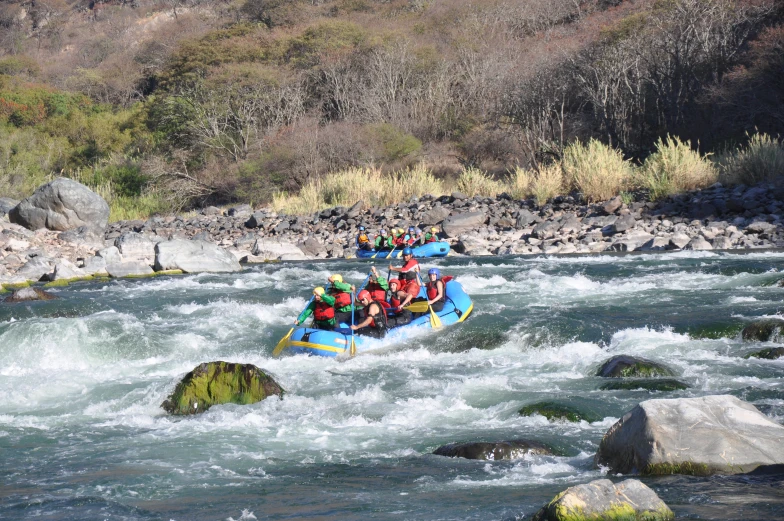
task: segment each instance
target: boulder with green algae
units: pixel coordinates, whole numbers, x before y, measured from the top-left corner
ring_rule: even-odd
[[[598,466],[608,467],[614,473],[655,475],[674,474],[704,475],[746,473],[763,466],[784,464],[784,427],[768,418],[752,405],[728,394],[695,398],[661,399],[643,401],[625,415],[607,431],[600,443],[594,462]]]
[[[184,377],[177,385],[173,393],[161,405],[164,410],[174,415],[185,415],[201,413],[213,405],[231,403],[243,405],[255,403],[273,395],[282,397],[284,390],[269,376],[253,364],[240,364],[217,361],[216,362],[202,363]]]
[[[650,360],[624,355],[618,355],[604,362],[597,372],[596,376],[611,378],[636,377],[641,378],[664,377],[670,377],[675,376],[674,371],[662,364]]]
[[[527,405],[519,410],[519,414],[523,416],[532,416],[537,414],[543,416],[549,420],[565,420],[571,422],[579,422],[584,420],[590,423],[602,419],[589,412],[582,411],[575,407],[570,405],[553,401],[544,401]]]
[[[784,328],[784,321],[778,320],[759,320],[746,325],[741,332],[742,339],[745,341],[757,341],[764,342],[772,340],[779,336]]]
[[[630,479],[614,484],[608,479],[602,479],[569,488],[559,494],[532,517],[532,521],[630,521],[634,520],[647,521],[666,521],[674,519],[674,513],[651,489],[638,480]]]
[[[751,358],[770,359],[770,360],[777,359],[784,356],[784,347],[775,347],[761,350],[750,353],[743,357],[747,359]]]
[[[13,303],[46,300],[53,300],[58,298],[58,297],[39,288],[28,287],[20,289],[14,291],[11,296],[6,297],[3,301]]]
[[[687,384],[674,379],[615,379],[602,385],[599,389],[604,390],[640,390],[668,392],[690,388],[691,387]]]

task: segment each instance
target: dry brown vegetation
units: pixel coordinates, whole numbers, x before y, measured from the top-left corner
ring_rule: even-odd
[[[397,173],[424,163],[438,179],[456,183],[461,171],[468,190],[496,190],[502,182],[530,195],[532,185],[543,200],[558,187],[575,188],[590,200],[604,198],[628,185],[627,160],[641,164],[650,153],[661,153],[670,135],[706,153],[744,142],[757,130],[774,136],[783,130],[782,5],[772,0],[118,0],[8,0],[0,4],[0,96],[3,131],[13,143],[32,133],[43,148],[47,138],[62,149],[60,161],[36,163],[36,181],[54,174],[70,174],[114,187],[120,197],[157,197],[160,204],[144,208],[181,207],[213,201],[270,201],[277,192],[295,193],[333,171]],[[36,105],[10,87],[9,78],[89,98],[105,117],[82,104],[63,115],[44,101],[45,111],[31,120]],[[85,117],[104,131],[97,148],[89,136],[60,136],[49,121],[59,114],[61,118]],[[25,164],[10,159],[0,168],[1,186],[14,196],[28,189],[32,181],[19,182]],[[600,166],[585,164],[579,143],[610,145],[596,149],[619,157]],[[586,171],[597,168],[610,168],[602,177]],[[132,137],[111,141],[111,133]],[[691,157],[678,147],[678,157]]]

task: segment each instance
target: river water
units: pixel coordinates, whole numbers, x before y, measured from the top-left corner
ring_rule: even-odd
[[[54,291],[61,299],[24,305],[0,304],[0,519],[77,520],[513,520],[532,514],[562,489],[606,476],[591,463],[601,437],[623,414],[644,399],[732,394],[751,402],[776,422],[784,422],[784,362],[741,358],[753,348],[739,339],[740,327],[760,317],[784,318],[784,289],[775,284],[784,277],[784,252],[760,252],[741,254],[686,252],[660,255],[464,258],[422,262],[456,276],[476,303],[471,318],[437,333],[424,330],[372,353],[345,360],[300,356],[270,357],[275,344],[287,331],[314,288],[336,271],[357,284],[367,275],[368,262],[286,263],[257,266],[232,275],[199,275],[77,284]],[[784,476],[644,478],[680,518],[733,520],[784,519]],[[182,376],[201,362],[217,360],[255,364],[271,373],[288,392],[283,400],[272,398],[250,406],[220,405],[197,417],[169,418],[159,406]],[[599,390],[603,380],[593,375],[601,362],[620,353],[665,362],[692,388],[669,393]],[[431,455],[433,449],[450,442],[522,439],[546,442],[561,454],[495,462],[454,459]],[[546,399],[562,399],[599,415],[600,422],[568,423],[518,415],[521,406]]]

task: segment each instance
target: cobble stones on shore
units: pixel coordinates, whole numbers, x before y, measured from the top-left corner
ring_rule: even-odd
[[[724,187],[720,183],[701,191],[682,194],[656,202],[636,201],[625,204],[619,197],[594,205],[580,204],[575,196],[560,197],[541,207],[532,200],[515,200],[505,194],[494,197],[467,197],[460,193],[438,197],[428,195],[387,207],[371,207],[360,201],[351,207],[334,207],[308,215],[281,215],[267,208],[253,209],[243,204],[224,210],[211,206],[194,215],[155,216],[145,221],[121,221],[108,224],[102,242],[76,235],[43,230],[33,231],[0,219],[0,282],[8,284],[50,277],[58,259],[65,259],[80,268],[94,265],[88,258],[107,255],[106,248],[116,245],[121,261],[134,260],[154,265],[154,244],[175,239],[199,239],[219,245],[244,262],[276,260],[345,258],[352,256],[359,225],[365,226],[372,235],[382,228],[418,226],[424,230],[435,225],[442,231],[441,238],[451,243],[456,255],[515,255],[648,251],[784,248],[784,188],[766,182],[753,186]]]

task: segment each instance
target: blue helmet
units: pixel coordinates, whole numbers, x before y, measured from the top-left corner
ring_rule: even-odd
[[[413,250],[409,247],[407,247],[403,249],[402,254],[405,255],[413,255]]]
[[[381,229],[379,233],[381,234],[379,235],[385,235],[387,234],[386,230],[382,229]]]
[[[359,226],[359,231],[365,231],[365,227],[363,226]]]
[[[415,228],[413,226],[409,226],[408,230],[411,231],[415,231]]]
[[[432,268],[428,270],[428,275],[432,275],[435,274],[437,279],[439,279],[441,278],[441,274],[439,269],[435,268]]]

